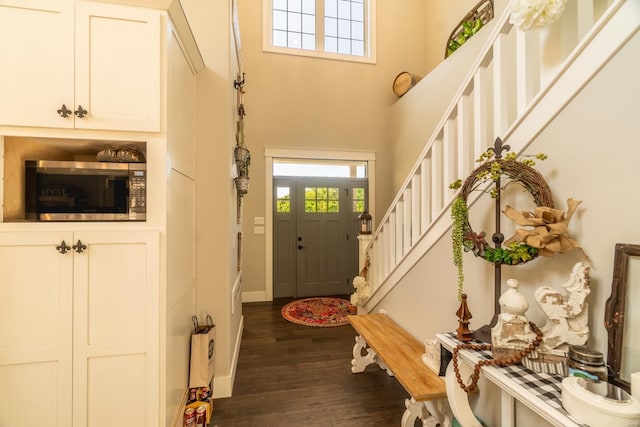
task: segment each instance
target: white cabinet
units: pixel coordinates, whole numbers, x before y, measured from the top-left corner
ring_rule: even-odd
[[[0,78],[0,124],[6,125],[129,131],[145,131],[158,132],[160,128],[160,87],[161,17],[159,11],[105,3],[65,0],[0,0],[0,56],[3,62]]]
[[[102,427],[117,425],[155,427],[159,425],[159,326],[160,322],[159,265],[159,233],[154,231],[94,231],[62,232],[0,232],[0,370],[0,425],[22,426],[41,425]]]
[[[54,249],[64,239],[70,243],[72,235],[49,232],[31,233],[4,233],[0,234],[0,426],[50,425],[59,427],[71,425],[72,409],[71,403],[72,383],[72,367],[73,255],[63,256]]]

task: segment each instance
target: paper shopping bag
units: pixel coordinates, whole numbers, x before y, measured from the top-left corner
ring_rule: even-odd
[[[194,318],[194,332],[191,338],[190,373],[189,374],[189,388],[205,387],[209,385],[214,375],[214,359],[215,328],[210,316],[207,316],[207,324],[203,326],[198,326],[197,319]]]

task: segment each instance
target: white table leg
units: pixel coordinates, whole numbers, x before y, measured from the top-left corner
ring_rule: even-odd
[[[506,427],[511,427],[515,426],[515,421],[514,417],[515,413],[515,402],[514,398],[505,391],[501,389],[501,426]]]
[[[423,402],[428,412],[436,418],[437,424],[441,427],[451,427],[452,423],[453,416],[450,408],[446,399],[430,401]]]
[[[447,396],[452,412],[460,424],[466,427],[482,427],[480,423],[472,412],[468,399],[467,393],[458,385],[452,363],[448,364],[445,380],[446,384]],[[458,364],[460,375],[464,382],[467,383],[469,378],[473,372],[473,368],[466,363],[459,359],[459,364]]]
[[[425,427],[426,426],[425,422],[427,421],[428,414],[424,405],[422,402],[416,402],[412,396],[410,399],[405,399],[405,406],[406,408],[403,414],[401,422],[401,427],[413,427],[416,419],[420,419]]]
[[[448,407],[443,410],[437,406],[441,403],[446,403],[446,401],[424,402],[416,402],[412,396],[410,399],[405,399],[405,410],[401,422],[401,427],[413,427],[416,419],[421,419],[423,427],[435,427],[439,425],[443,427],[451,427],[451,418],[450,414],[443,414],[448,411]]]

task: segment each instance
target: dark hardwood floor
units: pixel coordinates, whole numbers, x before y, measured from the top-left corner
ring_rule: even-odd
[[[350,370],[355,333],[350,325],[326,328],[307,327],[291,323],[281,317],[280,308],[292,299],[278,299],[273,302],[243,304],[244,329],[233,393],[233,397],[214,400],[211,427],[285,426],[292,427],[316,427],[398,426],[405,408],[404,400],[409,396],[395,378],[389,376],[375,365],[360,374],[352,374]]]

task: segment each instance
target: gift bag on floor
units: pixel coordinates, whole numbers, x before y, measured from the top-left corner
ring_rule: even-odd
[[[189,388],[205,387],[209,385],[214,375],[214,359],[215,329],[211,316],[207,314],[206,319],[206,324],[201,326],[198,323],[197,317],[193,315],[194,332],[191,338],[190,371],[189,374]]]

